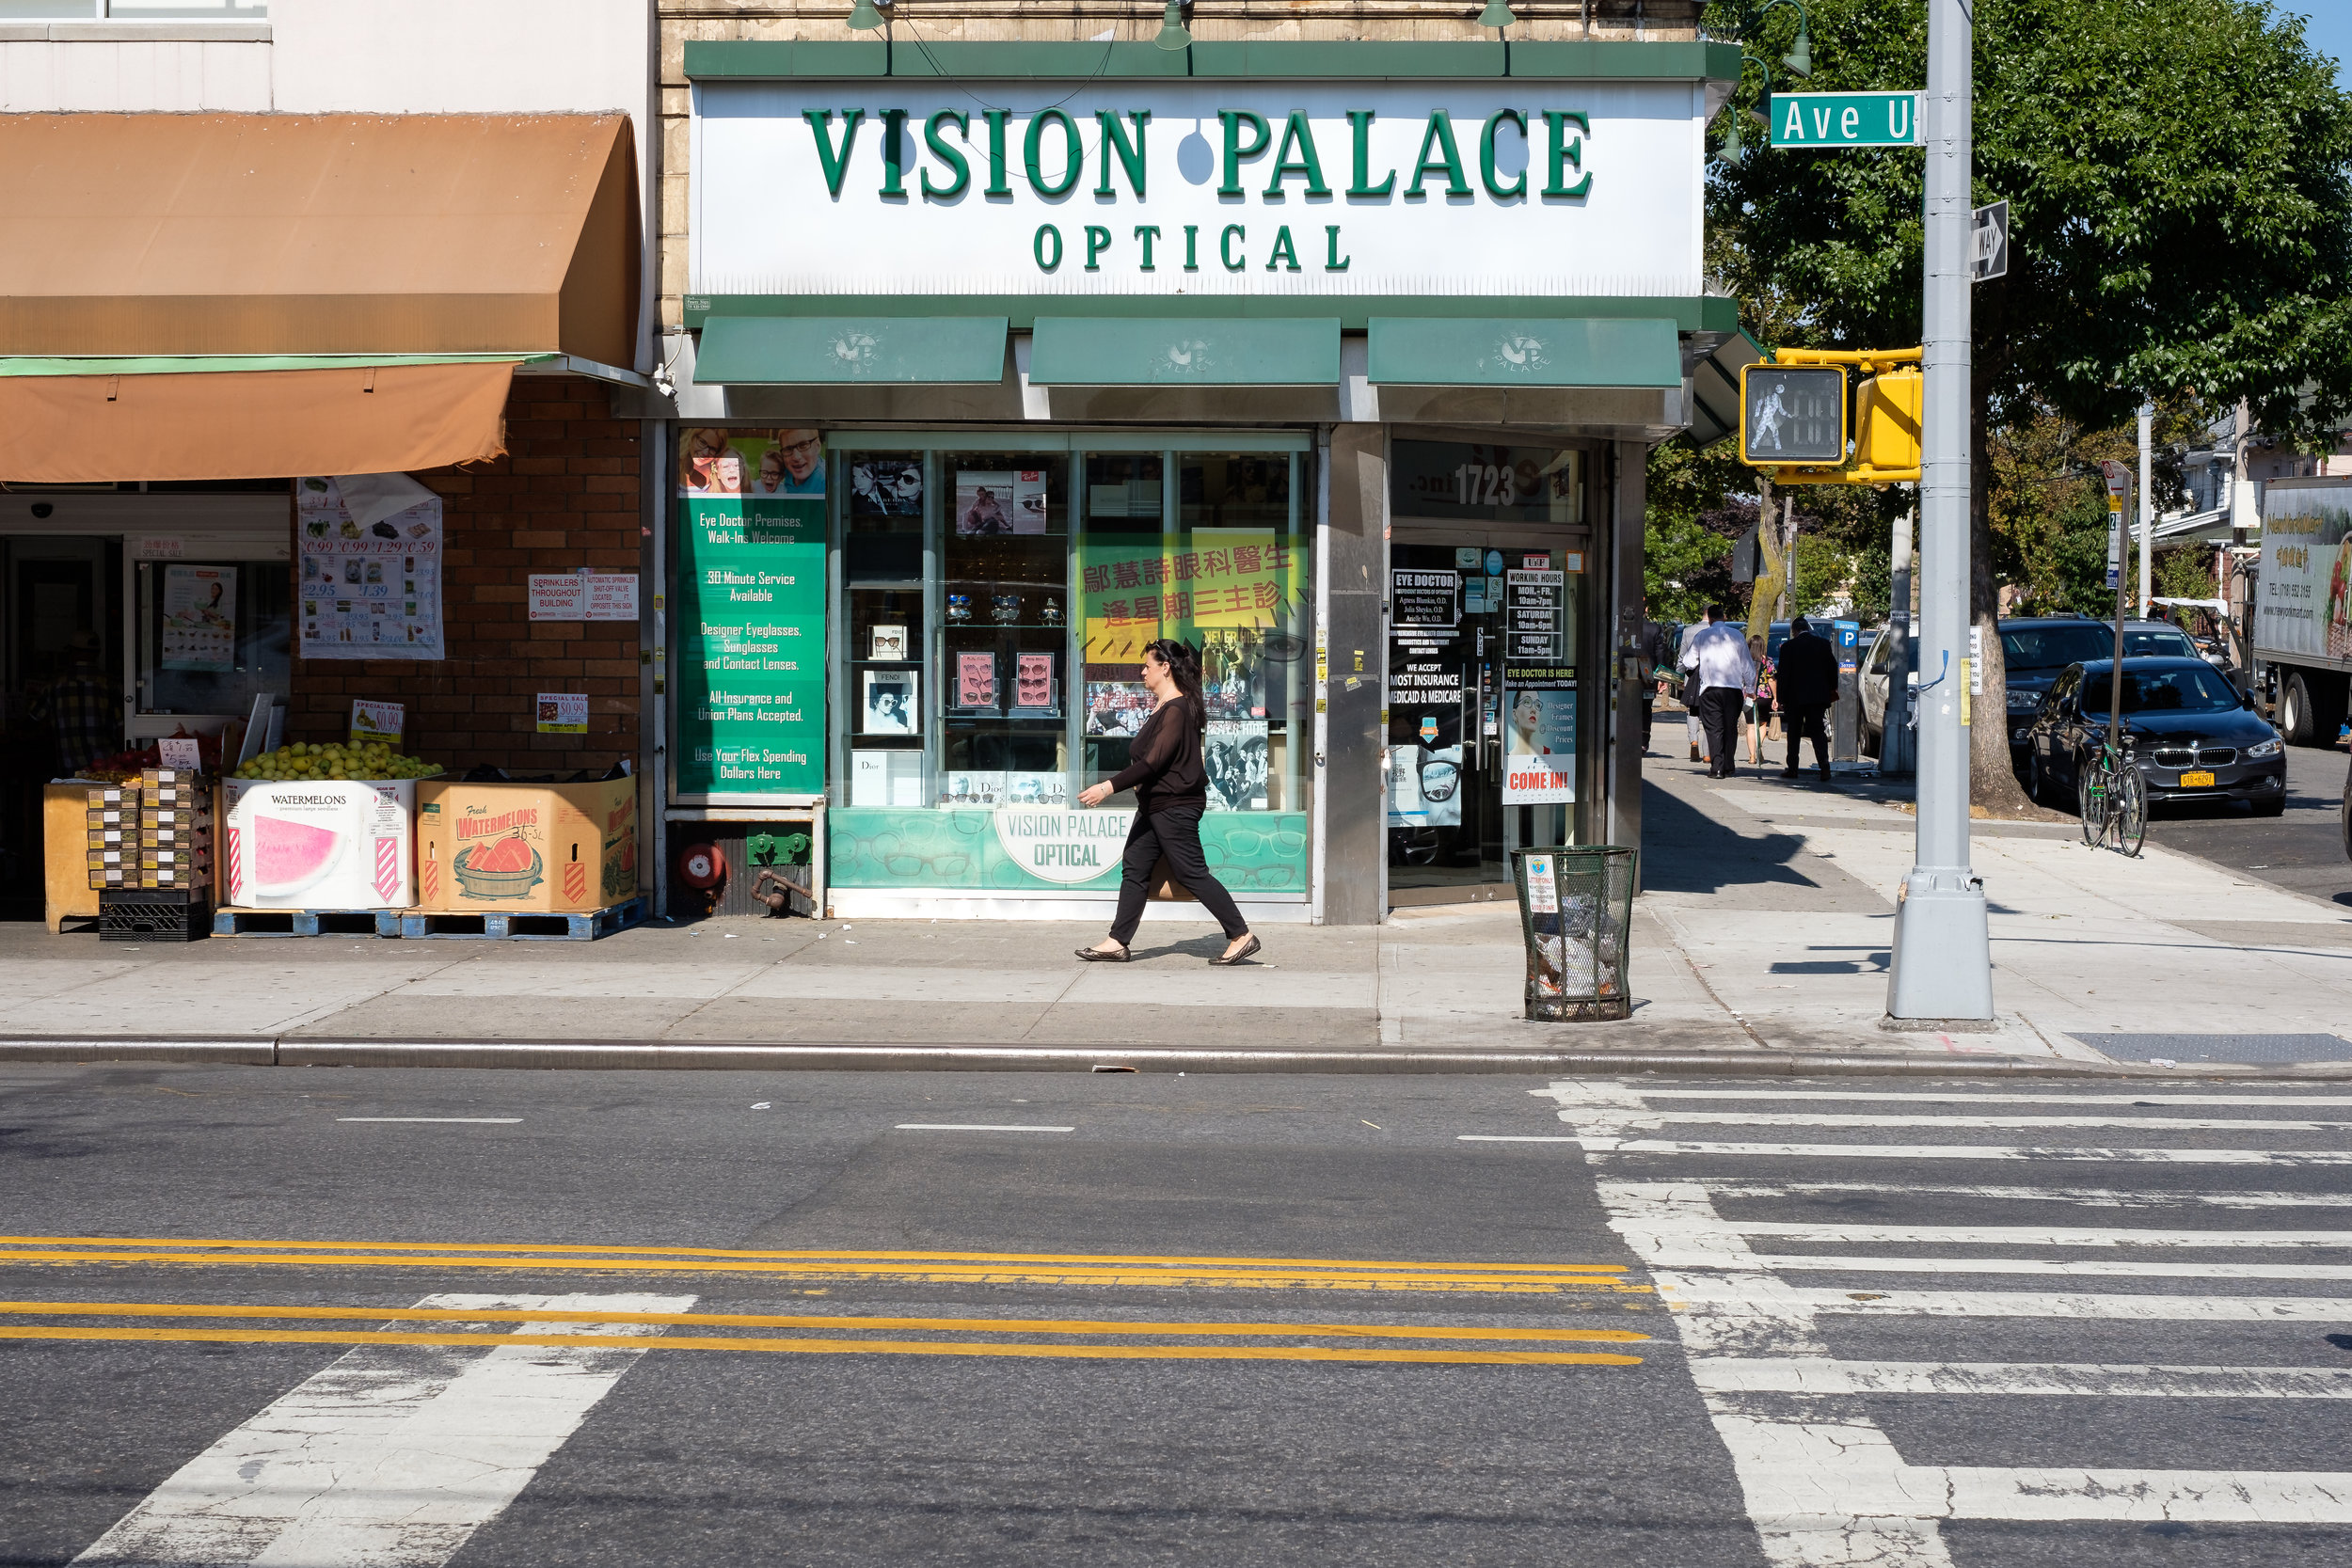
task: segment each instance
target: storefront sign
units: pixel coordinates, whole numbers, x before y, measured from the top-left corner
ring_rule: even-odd
[[[1044,882],[1073,886],[1096,879],[1120,865],[1123,845],[1133,820],[1134,812],[1104,810],[1054,811],[1001,809],[992,815],[997,842],[1015,866]]]
[[[601,621],[634,621],[638,619],[638,575],[581,573],[531,574],[528,579],[529,620],[539,621],[581,622]]]
[[[1181,548],[1152,536],[1089,534],[1079,544],[1087,662],[1134,662],[1152,640],[1199,627],[1273,627],[1304,611],[1308,594],[1306,543],[1263,531],[1200,529]]]
[[[676,608],[672,619],[677,635],[675,787],[681,800],[717,800],[819,796],[827,788],[825,712],[827,539],[824,454],[819,432],[798,430],[765,432],[691,428],[681,433],[678,483],[681,495]],[[887,734],[920,733],[917,713],[894,709]],[[893,689],[892,703],[914,699],[913,671],[905,687]]]
[[[1508,670],[1508,720],[1504,731],[1504,774],[1502,799],[1506,805],[1574,801],[1576,701],[1572,671],[1558,672],[1552,682],[1539,686],[1518,684],[1511,678],[1530,673]]]
[[[305,658],[441,660],[445,656],[440,597],[444,504],[436,494],[362,524],[345,505],[334,477],[306,477],[296,482],[301,654]]]
[[[1038,108],[986,108],[945,81],[698,81],[692,172],[693,286],[742,293],[877,294],[970,292],[1257,295],[1274,276],[1286,294],[1696,294],[1701,292],[1700,95],[1686,82],[1344,83],[1101,80],[1069,86],[1030,83]]]
[[[1565,657],[1565,574],[1557,571],[1513,569],[1506,574],[1505,623],[1506,658],[1535,663],[1559,663]]]
[[[1450,629],[1456,626],[1460,611],[1461,575],[1455,571],[1393,570],[1391,625],[1397,627]]]

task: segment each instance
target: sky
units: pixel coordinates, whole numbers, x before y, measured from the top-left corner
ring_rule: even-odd
[[[2287,0],[2277,8],[2282,12],[2304,14],[2308,19],[2304,34],[2314,49],[2338,60],[2338,86],[2352,91],[2352,0]]]

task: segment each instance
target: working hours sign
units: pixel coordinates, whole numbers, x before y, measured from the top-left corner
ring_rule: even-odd
[[[827,785],[825,724],[827,532],[823,453],[813,431],[689,431],[680,452],[675,761],[676,795],[683,801],[780,801],[821,795]]]

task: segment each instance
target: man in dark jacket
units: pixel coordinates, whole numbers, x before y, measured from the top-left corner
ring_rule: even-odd
[[[1783,777],[1798,775],[1801,739],[1809,736],[1814,747],[1819,776],[1825,784],[1831,777],[1828,742],[1823,717],[1837,696],[1838,669],[1836,652],[1828,641],[1813,633],[1805,617],[1793,619],[1788,639],[1782,644],[1776,663],[1775,700],[1787,715],[1788,753]]]
[[[1642,608],[1643,615],[1640,646],[1640,654],[1644,667],[1641,682],[1644,753],[1650,750],[1654,718],[1654,705],[1662,683],[1655,672],[1673,669],[1677,651],[1670,645],[1662,625],[1646,617],[1645,603]]]

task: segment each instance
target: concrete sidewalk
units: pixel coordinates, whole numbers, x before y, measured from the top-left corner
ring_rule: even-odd
[[[1070,954],[1100,929],[1049,923],[725,921],[629,931],[593,944],[220,937],[180,948],[100,943],[94,935],[0,927],[0,1057],[83,1059],[161,1041],[251,1060],[745,1065],[760,1053],[829,1066],[1132,1063],[1183,1052],[1201,1065],[1488,1069],[1590,1057],[1623,1067],[1948,1069],[1955,1060],[2062,1072],[2169,1056],[2185,1071],[2233,1062],[2352,1075],[2352,1050],[2329,1039],[2352,1008],[2352,923],[2341,910],[2153,847],[2137,862],[2083,847],[2069,827],[1979,824],[1976,861],[1993,900],[1997,1024],[1989,1033],[1912,1036],[1881,1030],[1894,892],[1911,863],[1912,818],[1871,792],[1749,776],[1715,783],[1677,759],[1650,759],[1645,896],[1637,905],[1631,974],[1638,1011],[1622,1024],[1535,1024],[1519,1017],[1523,964],[1512,906],[1406,909],[1382,929],[1271,927],[1262,961],[1228,971],[1205,963],[1222,943],[1209,924],[1147,923],[1131,966],[1080,965]],[[2316,1039],[2152,1048],[2133,1035],[2320,1037]]]

